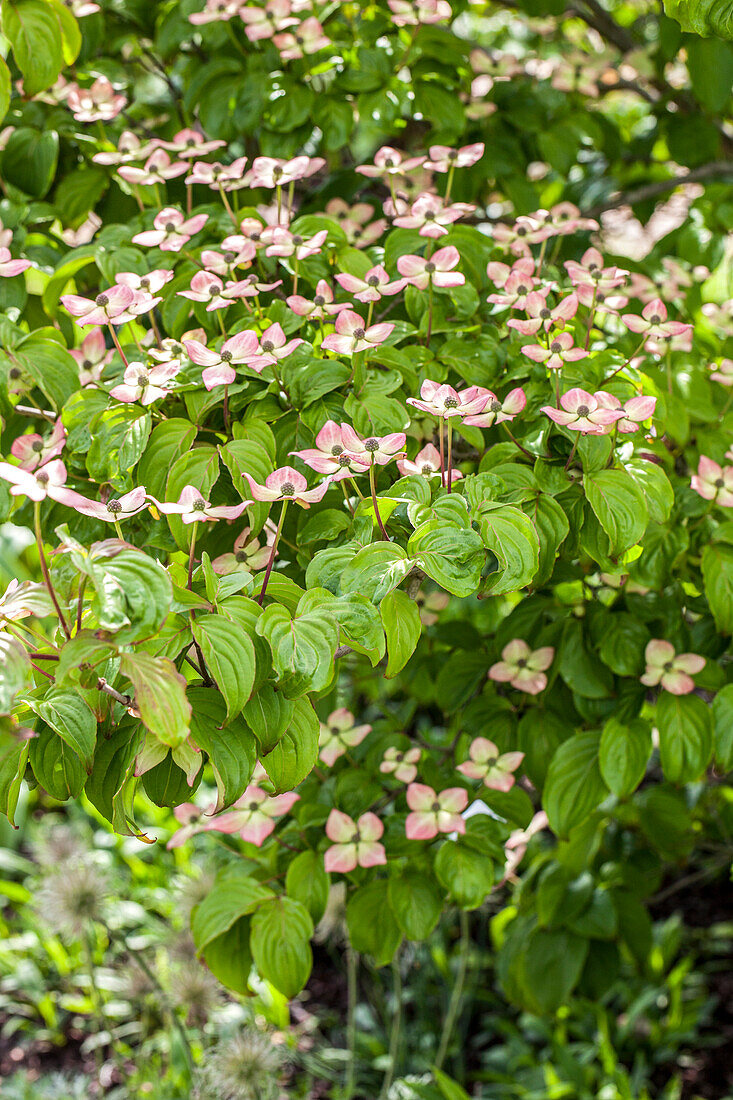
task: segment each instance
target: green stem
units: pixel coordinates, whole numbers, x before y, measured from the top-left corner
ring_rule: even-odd
[[[113,325],[109,322],[108,326],[113,342],[117,350],[121,357],[126,368],[130,365],[123,351]]]
[[[572,448],[564,469],[567,471],[571,464],[575,455],[579,440],[580,436],[580,433],[576,433],[576,437]]]
[[[536,273],[536,277],[539,278],[541,273],[544,261],[547,243],[547,238],[542,242],[539,255]]]
[[[452,418],[448,418],[446,427],[447,431],[447,471],[446,469],[447,492],[450,494],[452,490]]]
[[[455,980],[452,988],[447,1012],[445,1017],[434,1068],[441,1069],[445,1059],[460,1009],[468,962],[468,957],[470,946],[470,934],[468,914],[462,909],[460,915],[460,924],[461,934],[460,938],[458,967]]]
[[[441,475],[441,484],[444,489],[445,487],[445,467],[444,444],[444,430],[443,418],[440,418],[439,423],[439,445],[440,453]]]
[[[70,640],[71,634],[66,619],[62,611],[52,583],[43,547],[43,542],[40,518],[40,501],[35,501],[34,506],[34,527],[42,574],[46,586],[56,611],[62,628],[66,638]]]
[[[298,282],[299,264],[299,260],[296,253],[294,261],[294,270],[293,293],[294,295],[297,294]]]
[[[348,999],[347,1008],[347,1049],[348,1053],[343,1096],[342,1100],[351,1100],[354,1094],[356,1079],[356,1012],[358,989],[358,970],[359,958],[358,954],[350,946],[347,950],[347,995]]]
[[[455,168],[455,164],[452,164],[449,170],[448,175],[444,200],[447,205],[450,200],[451,189],[454,176]]]
[[[386,1100],[389,1091],[396,1072],[399,1050],[402,1014],[402,981],[399,960],[399,948],[395,953],[392,961],[393,993],[394,1006],[392,1020],[389,1049],[389,1064],[382,1085],[379,1096],[379,1100]]]
[[[426,344],[428,346],[431,338],[433,318],[433,282],[431,277],[428,286],[428,323],[426,337]]]
[[[288,499],[283,499],[281,511],[277,529],[267,566],[262,588],[258,600],[259,605],[262,606],[264,599],[270,575],[273,567],[278,544],[283,527],[289,501]]]
[[[238,223],[236,215],[235,215],[227,198],[221,182],[219,185],[219,192],[226,210],[235,228],[238,228]]]
[[[376,481],[374,460],[373,457],[369,470],[370,485],[371,497],[376,519],[382,536],[385,541],[389,541],[389,537],[382,521],[379,511],[376,493]]]
[[[595,285],[587,325],[584,346],[584,351],[588,350],[595,312],[597,293],[597,287]]]
[[[188,575],[187,586],[189,590],[192,590],[193,573],[195,558],[195,551],[198,525],[198,521],[194,521],[192,527],[188,563]]]
[[[119,520],[115,519],[114,522],[115,529],[119,539],[125,542],[123,533],[120,525]]]

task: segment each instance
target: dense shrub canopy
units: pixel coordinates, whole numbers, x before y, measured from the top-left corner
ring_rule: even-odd
[[[493,893],[498,974],[507,999],[535,1013],[554,1012],[574,991],[601,997],[624,965],[643,965],[652,941],[646,903],[671,867],[730,836],[733,705],[729,650],[733,621],[733,508],[730,134],[721,118],[730,96],[733,50],[723,39],[695,37],[650,6],[533,0],[500,6],[432,1],[327,5],[271,0],[262,8],[229,0],[105,3],[16,0],[3,6],[13,92],[2,136],[1,515],[36,532],[26,578],[10,582],[0,608],[1,804],[11,821],[23,779],[59,800],[86,798],[117,832],[147,840],[144,799],[177,809],[172,847],[203,831],[227,837],[218,882],[193,915],[193,935],[210,968],[231,989],[246,992],[252,967],[288,998],[300,992],[311,971],[310,939],[335,881],[343,881],[351,947],[386,966],[402,941],[428,938],[445,909],[476,910]],[[686,186],[644,227],[679,182]]]

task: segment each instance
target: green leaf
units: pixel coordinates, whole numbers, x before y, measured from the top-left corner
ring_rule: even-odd
[[[693,694],[677,696],[663,690],[658,698],[656,706],[656,722],[659,733],[659,746],[662,769],[666,778],[672,783],[687,783],[699,779],[710,761],[713,749],[711,708],[699,697]]]
[[[726,0],[664,0],[664,9],[667,15],[676,20],[681,26],[683,30],[703,36],[715,35],[722,39],[729,41],[733,41],[733,6]]]
[[[208,755],[217,782],[218,794],[216,813],[232,804],[243,794],[250,781],[257,760],[257,745],[251,729],[242,718],[236,718],[227,723],[226,706],[220,694],[215,690],[203,687],[194,687],[188,689],[188,699],[192,710],[191,719],[191,737],[195,744]]]
[[[50,189],[56,172],[59,147],[59,134],[50,129],[43,132],[31,127],[20,127],[12,133],[2,154],[2,170],[5,181],[34,198],[42,198]],[[33,0],[40,4],[43,0]]]
[[[563,931],[550,931],[535,929],[531,934],[519,958],[519,977],[531,1010],[540,1013],[552,1013],[564,1003],[579,980],[588,951],[588,940]]]
[[[290,724],[294,713],[295,700],[289,699],[275,689],[273,685],[268,683],[263,685],[250,699],[243,708],[243,716],[255,734],[261,750],[265,754],[270,753],[281,738]]]
[[[631,615],[622,612],[617,614],[604,616],[602,623],[603,630],[600,646],[600,656],[602,661],[618,675],[638,677],[645,668],[644,651],[650,639],[649,631],[645,626]]]
[[[135,704],[146,727],[160,742],[174,748],[187,739],[190,731],[191,706],[186,696],[186,681],[170,659],[155,657],[139,651],[133,653],[124,653],[121,658],[120,672],[129,678],[135,690]]]
[[[255,676],[255,654],[252,639],[222,615],[211,614],[198,617],[192,625],[192,633],[203,653],[205,661],[226,701],[228,721],[240,712],[251,695]]]
[[[599,751],[599,763],[601,775],[608,788],[619,798],[625,798],[635,790],[643,779],[652,749],[651,733],[648,723],[640,719],[632,720],[624,724],[613,716],[606,723],[602,732]]]
[[[461,908],[467,910],[479,908],[492,888],[494,879],[492,861],[484,854],[456,841],[448,840],[440,847],[435,861],[434,868],[437,879],[448,893],[451,900]]]
[[[249,917],[240,917],[224,932],[210,941],[202,952],[207,965],[216,978],[226,987],[241,995],[249,993],[249,978],[252,965],[252,958],[250,946],[250,933],[251,923]]]
[[[353,592],[362,594],[376,604],[380,603],[383,597],[398,586],[411,570],[414,564],[402,547],[393,543],[379,542],[363,547],[342,570],[341,577],[341,592]]]
[[[173,464],[167,478],[165,496],[166,502],[174,502],[178,500],[181,492],[186,485],[195,485],[207,499],[219,475],[219,459],[216,449],[209,445],[199,445],[181,455]],[[172,533],[179,548],[187,551],[190,547],[191,531],[192,525],[185,525],[179,516],[169,515],[167,519]]]
[[[516,591],[530,584],[539,566],[540,543],[537,530],[531,520],[518,508],[511,506],[501,506],[481,515],[479,521],[481,537],[485,545],[498,560],[498,569],[489,574],[485,583],[485,589],[493,595]]]
[[[318,718],[310,701],[302,697],[295,700],[292,717],[286,730],[273,749],[262,758],[262,763],[277,792],[292,790],[309,774],[316,762],[318,755],[318,745],[320,728]]]
[[[708,543],[702,550],[701,563],[705,592],[718,629],[722,634],[733,634],[733,547],[720,543]]]
[[[584,698],[601,699],[611,695],[613,688],[613,680],[607,668],[599,662],[586,646],[583,624],[574,618],[565,623],[557,661],[557,666],[561,676],[572,690]]]
[[[80,757],[51,727],[44,725],[36,738],[31,742],[30,753],[30,765],[38,782],[52,797],[62,801],[72,798],[78,798],[83,788],[86,775]]]
[[[23,76],[24,94],[31,96],[51,86],[57,79],[64,64],[63,40],[59,21],[52,5],[42,0],[4,0],[2,7],[2,29],[12,46],[14,59]]]
[[[604,469],[584,476],[583,484],[588,501],[601,526],[608,536],[612,555],[619,555],[638,542],[648,523],[648,512],[644,493],[635,480],[623,470]]]
[[[326,687],[333,677],[334,656],[339,642],[338,626],[334,618],[324,609],[314,609],[292,619],[283,605],[273,603],[266,608],[258,620],[256,629],[258,634],[269,642],[273,657],[273,665],[279,678],[279,686],[290,697],[301,695],[307,691],[319,691]]]
[[[15,813],[30,751],[30,740],[21,739],[12,723],[0,721],[0,813],[7,817],[11,825],[15,826]]]
[[[137,477],[140,484],[145,486],[150,494],[157,499],[163,499],[169,470],[178,459],[189,451],[196,436],[196,427],[188,421],[181,418],[171,418],[157,425],[151,433],[144,453],[138,464]]]
[[[378,967],[389,965],[402,939],[402,934],[388,899],[388,882],[382,878],[359,888],[347,901],[346,918],[350,941],[354,950],[371,955]]]
[[[122,835],[133,835],[146,842],[147,840],[135,825],[132,816],[132,806],[135,785],[134,772],[136,756],[143,737],[141,724],[128,720],[119,725],[109,737],[103,737],[98,740],[95,753],[92,772],[85,785],[85,794],[98,811],[113,827],[115,832]]]
[[[722,690],[718,692],[713,702],[712,707],[714,726],[714,751],[715,759],[722,771],[727,772],[733,769],[733,684],[728,684]]]
[[[76,692],[63,689],[52,689],[41,702],[30,700],[29,704],[36,714],[62,738],[79,756],[88,773],[92,771],[92,766],[97,734],[97,723],[94,715],[88,705]]]
[[[225,932],[241,917],[253,913],[261,904],[271,901],[273,894],[272,890],[258,882],[241,867],[219,874],[212,889],[194,911],[191,922],[191,929],[197,952],[200,954],[210,942]]]
[[[599,768],[599,736],[596,730],[574,734],[557,748],[549,767],[542,799],[552,829],[559,837],[566,837],[572,828],[584,821],[606,796],[608,792]]]
[[[538,569],[533,579],[535,587],[541,586],[551,577],[559,548],[569,533],[569,521],[563,509],[554,498],[546,494],[540,494],[528,509],[529,515],[539,536],[539,548]]]
[[[325,870],[322,853],[308,849],[296,855],[289,865],[286,876],[286,891],[288,896],[301,903],[308,911],[314,923],[320,921],[325,911],[329,894],[329,877]]]
[[[462,1086],[450,1078],[436,1066],[432,1066],[431,1071],[441,1094],[445,1100],[470,1100],[469,1095]]]
[[[446,525],[437,519],[424,522],[415,530],[408,543],[408,550],[422,570],[443,588],[454,595],[465,597],[476,591],[480,584],[481,574],[485,561],[485,553],[481,537],[470,527],[458,528]]]
[[[407,939],[417,941],[426,939],[435,928],[442,912],[443,902],[443,894],[434,881],[426,875],[424,871],[407,867],[398,875],[391,877],[388,881],[388,900],[400,928]]]
[[[157,634],[170,610],[173,593],[170,576],[162,566],[142,552],[134,549],[125,549],[111,559],[93,564],[90,575],[95,588],[92,610],[102,628],[115,632],[115,642],[125,644]]]
[[[388,679],[396,676],[405,666],[415,650],[421,634],[421,624],[419,612],[416,603],[400,590],[394,590],[381,600],[379,610],[386,637],[388,657],[385,675]]]
[[[55,341],[46,338],[37,331],[23,341],[20,352],[16,356],[20,365],[30,376],[45,395],[56,411],[60,411],[63,405],[78,389],[78,369],[73,358],[67,350]]]
[[[0,715],[11,715],[14,696],[31,682],[31,665],[23,644],[3,631],[0,635]]]
[[[0,58],[0,122],[4,119],[8,111],[11,97],[11,81],[10,72],[4,59]]]
[[[260,976],[270,982],[288,999],[294,996],[306,985],[312,966],[312,955],[309,941],[313,931],[313,922],[306,907],[292,898],[285,896],[265,902],[257,910],[252,919],[250,941],[253,959]]]
[[[654,462],[639,458],[635,458],[627,462],[625,468],[642,490],[645,496],[650,520],[657,523],[663,523],[668,519],[674,504],[674,490],[663,468]]]

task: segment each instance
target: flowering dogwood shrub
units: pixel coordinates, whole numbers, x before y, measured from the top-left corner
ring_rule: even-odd
[[[643,899],[694,844],[695,814],[731,819],[720,775],[733,764],[733,698],[728,651],[733,624],[730,257],[711,236],[716,203],[702,197],[676,253],[634,271],[602,241],[589,155],[604,126],[623,129],[611,110],[575,124],[571,61],[533,66],[471,45],[469,30],[485,6],[428,2],[330,6],[270,0],[264,5],[171,3],[153,25],[132,5],[145,34],[137,56],[149,84],[93,67],[106,30],[134,53],[124,16],[73,4],[85,32],[78,68],[39,84],[15,52],[24,96],[13,100],[2,166],[9,192],[0,214],[16,232],[2,246],[2,516],[34,531],[39,579],[10,584],[0,606],[1,805],[11,820],[24,779],[60,800],[85,796],[117,832],[151,842],[135,791],[176,812],[172,848],[207,832],[224,835],[231,858],[192,918],[195,943],[211,969],[234,990],[246,991],[252,967],[288,998],[299,993],[311,972],[310,940],[334,882],[344,883],[350,946],[386,966],[404,939],[426,939],[445,909],[477,910],[494,890],[506,903],[495,931],[500,979],[509,999],[536,1012],[556,1009],[574,989],[602,992],[626,957],[643,957],[649,926]],[[552,105],[546,133],[532,123],[526,149],[507,127],[525,125],[516,89],[524,83],[538,109],[545,91]],[[44,204],[58,165],[58,134],[63,135],[66,176]],[[77,22],[54,0],[48,8],[75,35]],[[509,905],[529,843],[538,850]],[[682,139],[659,111],[673,158]]]

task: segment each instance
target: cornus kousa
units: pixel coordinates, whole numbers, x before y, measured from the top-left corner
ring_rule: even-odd
[[[329,715],[325,723],[320,723],[319,750],[319,757],[329,768],[351,748],[358,746],[371,731],[372,727],[367,724],[357,725],[353,714],[345,708],[338,708]]]
[[[15,439],[11,446],[11,454],[18,459],[21,468],[32,471],[60,455],[64,448],[67,436],[62,422],[59,418],[55,423],[52,432],[46,438],[36,433],[29,433]]]
[[[382,296],[392,296],[403,290],[406,285],[406,279],[391,280],[385,268],[381,265],[377,265],[366,272],[362,278],[348,273],[338,273],[334,276],[338,284],[358,301],[371,303],[378,302]]]
[[[405,823],[406,836],[410,839],[419,840],[429,840],[441,833],[465,833],[466,827],[462,814],[468,804],[468,792],[462,788],[447,788],[436,794],[434,789],[422,783],[411,783],[406,790],[407,803],[410,810]]]
[[[402,458],[397,458],[397,465],[402,476],[417,475],[429,479],[443,476],[440,454],[433,444],[428,444],[417,453],[414,459]],[[460,480],[463,476],[460,470],[452,469],[450,473],[452,481]]]
[[[552,664],[555,654],[555,647],[545,646],[533,651],[525,640],[514,639],[503,648],[500,661],[492,665],[488,674],[493,681],[500,683],[508,683],[517,690],[534,696],[545,690],[547,683],[546,671]]]
[[[154,228],[134,235],[132,239],[134,243],[149,247],[157,247],[163,251],[178,252],[190,241],[192,237],[201,231],[208,220],[208,214],[201,214],[186,218],[180,211],[174,208],[165,208],[156,215],[153,222]]]
[[[465,276],[460,272],[454,270],[460,261],[460,254],[454,246],[447,246],[436,251],[430,258],[414,255],[405,255],[398,258],[397,267],[400,275],[404,276],[411,285],[423,290],[432,287],[444,288],[462,286],[465,282]]]
[[[622,318],[623,322],[632,332],[640,334],[649,339],[667,339],[683,335],[691,331],[693,326],[685,323],[668,320],[667,308],[660,299],[654,299],[643,307],[641,317],[634,314],[624,314]]]
[[[691,486],[703,499],[713,502],[722,507],[733,507],[733,466],[722,467],[711,459],[703,455],[699,460],[697,472],[691,479]]]
[[[161,363],[149,368],[142,363],[133,361],[127,365],[123,378],[123,382],[110,390],[110,396],[121,402],[138,402],[145,406],[166,397],[170,391],[170,384],[179,372],[181,363],[175,360]]]
[[[208,391],[220,385],[229,385],[236,380],[236,367],[240,365],[250,365],[252,361],[257,362],[261,356],[259,340],[253,330],[245,330],[224,341],[218,351],[211,350],[198,340],[184,340],[185,349],[192,362],[203,367],[202,380]],[[263,363],[259,369],[264,369]]]
[[[292,456],[300,458],[304,463],[317,472],[331,475],[334,480],[340,480],[365,471],[370,463],[365,456],[353,454],[348,451],[344,438],[344,425],[340,425],[333,421],[327,421],[315,436],[315,448],[307,448],[300,451],[289,452]]]
[[[480,737],[473,740],[469,748],[469,759],[458,766],[458,771],[469,778],[482,780],[484,786],[490,789],[509,792],[515,781],[514,772],[518,769],[524,758],[524,753],[516,752],[500,753],[496,745],[488,739]]]
[[[386,322],[371,325],[367,325],[361,316],[348,308],[338,314],[335,323],[335,334],[326,336],[321,345],[324,350],[329,350],[341,355],[352,356],[372,349],[383,343],[390,335],[394,328],[394,324]]]
[[[386,748],[382,761],[379,766],[379,770],[383,774],[392,776],[395,780],[408,785],[413,782],[417,776],[417,767],[422,755],[422,750],[416,746],[403,751],[395,747]]]
[[[236,505],[212,505],[195,486],[188,485],[183,488],[177,502],[161,502],[152,497],[150,498],[162,514],[179,516],[184,524],[190,524],[206,521],[212,522],[222,519],[231,521],[239,517],[242,513],[252,502],[246,501]]]
[[[659,686],[674,695],[685,695],[694,691],[695,687],[693,676],[702,671],[706,663],[705,657],[691,653],[676,654],[674,646],[663,639],[654,639],[648,643],[645,650],[646,669],[640,680],[645,686],[652,687]]]
[[[324,857],[324,865],[327,872],[336,873],[348,873],[358,866],[368,868],[386,864],[387,860],[384,847],[379,841],[384,831],[384,826],[376,814],[369,812],[362,814],[356,821],[335,807],[330,813],[326,825],[326,835],[333,843],[326,851]]]
[[[600,392],[593,395],[579,388],[573,388],[560,397],[560,407],[543,406],[542,411],[554,422],[571,430],[586,434],[604,434],[610,431],[618,421],[624,418],[624,411],[618,407],[609,407],[608,397],[604,393]]]

